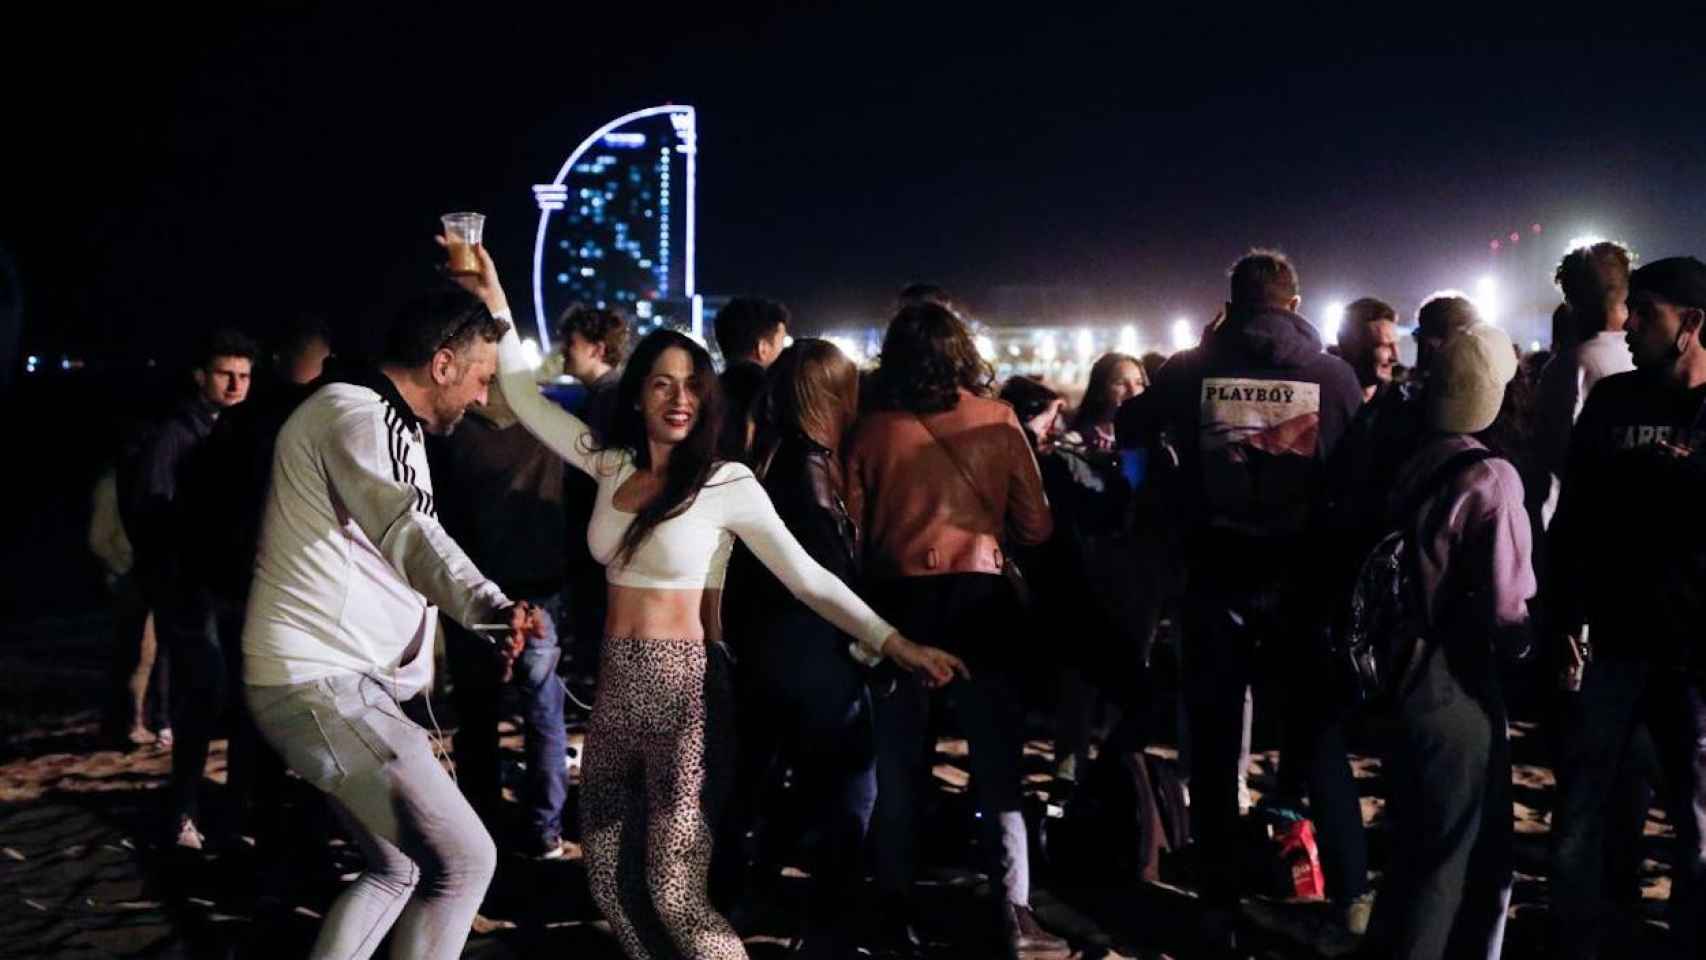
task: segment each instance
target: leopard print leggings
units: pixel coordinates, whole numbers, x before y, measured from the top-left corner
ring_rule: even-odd
[[[700,960],[743,960],[747,956],[740,938],[708,900],[707,873],[712,855],[713,829],[725,790],[722,781],[733,765],[727,656],[698,641],[606,637],[603,647],[598,692],[588,731],[583,772],[583,841],[591,893],[628,956],[637,960],[664,960],[678,956]]]

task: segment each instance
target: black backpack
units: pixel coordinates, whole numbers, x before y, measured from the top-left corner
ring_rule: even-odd
[[[1335,652],[1351,702],[1358,707],[1375,711],[1385,707],[1404,689],[1426,643],[1429,625],[1409,527],[1418,511],[1442,489],[1465,470],[1495,457],[1491,451],[1480,448],[1459,452],[1440,465],[1389,520],[1388,530],[1365,556],[1359,568],[1337,638]]]

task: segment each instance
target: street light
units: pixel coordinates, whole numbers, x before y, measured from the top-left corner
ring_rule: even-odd
[[[1089,328],[1081,328],[1077,335],[1076,344],[1077,355],[1081,362],[1087,362],[1093,355],[1095,351],[1094,336]]]

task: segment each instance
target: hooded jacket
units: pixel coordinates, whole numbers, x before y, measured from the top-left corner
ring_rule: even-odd
[[[1350,365],[1325,353],[1316,330],[1301,315],[1276,307],[1234,307],[1198,348],[1175,355],[1157,373],[1153,387],[1122,405],[1117,421],[1121,447],[1158,447],[1164,433],[1178,453],[1183,483],[1177,484],[1188,560],[1194,570],[1212,564],[1222,586],[1269,584],[1300,567],[1307,536],[1316,525],[1325,466],[1362,402],[1362,389]]]
[[[398,700],[408,699],[432,681],[431,647],[439,609],[465,627],[499,618],[510,602],[497,584],[486,578],[441,526],[420,422],[389,378],[375,369],[345,381],[326,382],[294,410],[277,434],[243,636],[244,682],[258,686],[302,683],[351,673],[384,680]]]

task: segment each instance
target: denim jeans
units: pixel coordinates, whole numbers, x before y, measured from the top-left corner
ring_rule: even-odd
[[[366,858],[367,871],[332,904],[310,956],[326,960],[370,957],[394,927],[391,956],[445,960],[461,955],[477,910],[495,872],[496,852],[492,839],[435,755],[427,732],[406,717],[383,680],[365,676],[341,675],[301,684],[246,687],[248,700],[260,733],[296,773],[331,797],[332,805]]]
[[[445,619],[447,654],[454,681],[453,699],[458,715],[458,728],[453,740],[459,782],[470,803],[490,826],[501,795],[498,725],[506,692],[517,699],[524,721],[525,779],[519,792],[527,830],[535,841],[547,842],[560,838],[567,791],[564,691],[555,674],[561,654],[557,629],[558,597],[517,597],[531,601],[545,611],[545,637],[530,639],[516,663],[507,689],[501,682],[501,669],[492,641]]]

